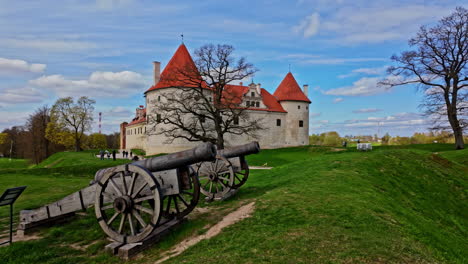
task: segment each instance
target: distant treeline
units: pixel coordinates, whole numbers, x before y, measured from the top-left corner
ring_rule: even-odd
[[[343,142],[352,143],[358,141],[362,143],[366,142],[369,143],[376,143],[384,145],[398,145],[417,144],[440,143],[454,143],[455,139],[451,133],[442,131],[442,132],[415,133],[410,137],[392,136],[387,133],[382,137],[380,137],[377,135],[364,135],[352,136],[348,135],[341,137],[338,132],[332,131],[319,134],[313,134],[309,136],[309,141],[311,145],[336,146],[342,146]],[[465,142],[468,138],[468,137],[465,137]]]
[[[73,138],[68,135],[60,134],[64,138],[58,142],[50,140],[51,135],[47,133],[47,127],[51,121],[50,108],[46,106],[42,106],[28,117],[24,125],[11,127],[3,130],[0,134],[0,157],[10,157],[10,152],[12,158],[17,158],[28,159],[37,164],[51,155],[57,152],[68,150],[73,150],[74,144]],[[81,143],[81,149],[119,149],[119,133],[108,134],[110,135],[95,133],[94,134],[84,135],[84,139]]]

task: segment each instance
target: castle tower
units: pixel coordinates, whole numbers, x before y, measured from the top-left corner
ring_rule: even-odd
[[[308,85],[304,85],[304,91],[302,91],[291,72],[289,72],[282,81],[276,90],[274,95],[287,113],[286,118],[285,145],[288,146],[309,145],[309,105],[311,102],[307,96]]]

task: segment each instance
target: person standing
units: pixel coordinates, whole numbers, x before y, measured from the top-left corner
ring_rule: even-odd
[[[104,160],[104,151],[102,150],[101,149],[99,153],[100,155],[100,159],[103,160]]]
[[[116,160],[116,150],[113,150],[112,152],[112,156],[114,161]]]
[[[130,152],[130,156],[132,159],[133,154],[131,150]]]

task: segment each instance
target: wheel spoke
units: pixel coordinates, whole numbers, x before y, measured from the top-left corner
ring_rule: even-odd
[[[208,184],[212,183],[212,181],[207,181],[205,185],[204,184],[203,189],[205,189],[206,188]]]
[[[116,185],[113,179],[111,178],[110,177],[109,182],[112,187],[117,193],[120,197],[121,196],[123,195],[121,191]]]
[[[118,232],[118,233],[122,234],[122,232],[124,225],[126,217],[126,214],[122,214],[122,216],[119,227]]]
[[[126,180],[125,182],[124,172],[122,172],[121,171],[120,176],[122,183],[123,193],[126,194],[128,190],[127,189]]]
[[[228,182],[230,181],[229,178],[223,177],[219,177],[217,178],[222,179]]]
[[[213,182],[210,182],[210,186],[209,191],[211,193]]]
[[[137,191],[130,196],[133,198],[134,198],[142,191],[144,187],[148,185],[148,183],[146,182],[138,189],[137,190]]]
[[[103,211],[113,208],[113,204],[112,203],[106,206],[101,207],[101,211]]]
[[[169,214],[170,205],[172,200],[172,196],[169,196],[167,205],[166,206],[166,211],[165,209],[167,215],[168,214]]]
[[[138,212],[137,210],[132,210],[132,213],[133,215],[137,220],[143,228],[146,227],[146,223],[145,222],[141,216]]]
[[[130,213],[128,214],[127,215],[130,227],[131,233],[133,235],[135,235],[135,229],[133,223],[132,217]]]
[[[216,193],[219,193],[218,185],[220,184],[216,183],[215,184]]]
[[[132,173],[131,181],[130,184],[129,188],[127,192],[127,195],[131,195],[131,193],[132,193],[135,181],[138,174],[134,173]]]
[[[243,181],[235,174],[234,174],[236,179],[238,179],[239,181]]]
[[[223,189],[228,187],[221,181],[218,182],[223,186]]]
[[[186,202],[180,194],[178,194],[179,199],[183,202],[186,207],[189,207],[188,203]]]
[[[176,196],[173,197],[173,198],[176,211],[177,211],[177,215],[178,214],[180,213],[179,206],[178,205]]]
[[[108,220],[107,225],[110,225],[117,217],[117,216],[121,213],[117,212]]]
[[[135,203],[139,203],[144,201],[149,200],[154,198],[154,196],[150,195],[148,196],[147,196],[135,199],[134,202]]]
[[[134,205],[135,208],[139,210],[148,214],[153,215],[153,210],[150,209],[140,205]]]

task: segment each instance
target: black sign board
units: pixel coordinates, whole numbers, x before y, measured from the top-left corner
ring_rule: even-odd
[[[4,242],[0,244],[0,245],[8,243],[12,244],[13,223],[13,204],[21,194],[26,188],[26,186],[19,186],[21,187],[17,187],[8,189],[4,192],[0,198],[0,206],[3,206],[10,205],[10,230],[9,241]]]
[[[17,187],[8,189],[4,192],[0,198],[0,206],[9,205],[13,204],[16,200],[19,197],[26,187],[27,186],[20,186],[22,187]]]

